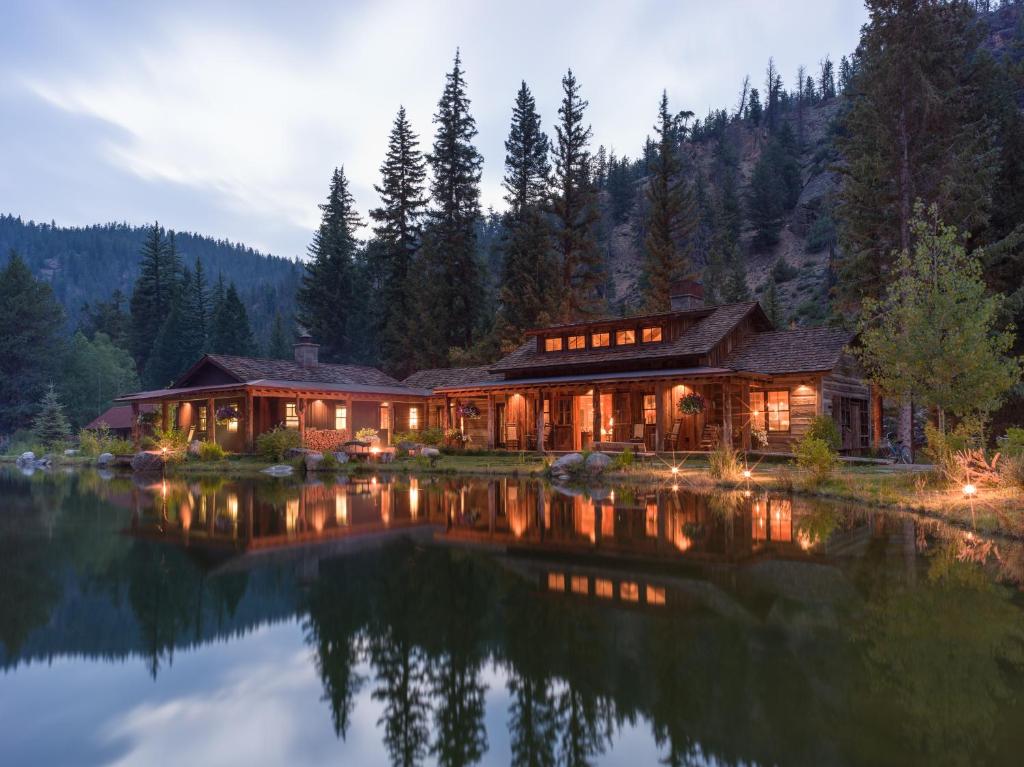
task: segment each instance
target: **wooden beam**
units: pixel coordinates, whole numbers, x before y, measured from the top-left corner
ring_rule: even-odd
[[[306,401],[304,397],[298,397],[296,400],[296,412],[298,420],[298,428],[300,435],[300,440],[304,446],[304,440],[306,424],[305,413]]]
[[[169,403],[165,401],[161,403],[161,428],[164,432],[168,431],[170,426],[169,413]]]
[[[732,436],[733,432],[732,425],[732,386],[728,383],[721,383],[722,397],[722,419],[723,417],[721,440],[724,445],[732,446]]]
[[[750,386],[749,381],[745,380],[739,383],[741,427],[741,449],[748,452],[751,448],[751,427],[750,404]]]
[[[139,419],[140,411],[140,404],[134,400],[131,404],[132,415],[131,430],[131,436],[135,451],[139,449],[141,440]]]
[[[543,410],[544,394],[544,390],[538,390],[536,398],[536,411],[535,416],[536,438],[537,452],[544,452],[544,414]]]
[[[255,417],[254,396],[251,391],[247,391],[245,399],[246,447],[246,453],[255,453]]]
[[[664,382],[659,382],[655,384],[655,404],[656,408],[655,425],[655,446],[647,446],[648,450],[657,451],[662,450],[664,446],[665,428],[665,414],[666,410],[665,405],[666,396],[665,391],[666,386]]]
[[[216,412],[215,399],[211,397],[207,399],[207,419],[207,440],[211,442],[216,442]]]
[[[881,445],[883,426],[883,398],[880,391],[877,386],[871,384],[870,391],[870,415],[869,419],[870,441],[871,446],[877,450]]]
[[[496,429],[495,406],[495,400],[494,395],[489,393],[487,396],[487,443],[488,449],[494,449],[496,444]]]
[[[600,388],[595,384],[592,389],[593,397],[592,439],[592,444],[602,441],[601,430],[602,421]]]

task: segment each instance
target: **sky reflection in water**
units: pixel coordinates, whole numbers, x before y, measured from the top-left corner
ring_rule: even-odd
[[[1024,720],[1024,615],[1019,594],[1020,549],[901,517],[841,512],[826,505],[738,495],[704,498],[661,488],[558,494],[526,480],[366,481],[304,485],[292,481],[160,483],[85,474],[26,477],[2,471],[0,535],[0,729],[8,764],[471,764],[836,763],[1003,763],[1024,746],[1017,722]]]

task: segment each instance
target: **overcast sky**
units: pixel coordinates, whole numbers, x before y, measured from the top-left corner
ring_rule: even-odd
[[[483,158],[483,201],[500,209],[505,138],[515,91],[523,78],[533,90],[547,131],[556,119],[561,77],[571,65],[582,86],[595,141],[635,157],[652,125],[660,92],[666,87],[672,108],[705,114],[708,108],[734,104],[745,73],[760,87],[767,58],[774,55],[789,88],[801,63],[814,68],[826,53],[835,60],[855,47],[865,12],[858,0],[641,1],[389,2],[133,2],[4,0],[0,15],[0,211],[66,225],[122,220],[137,224],[159,219],[165,226],[223,237],[284,256],[304,254],[333,166],[344,164],[362,213],[378,202],[373,189],[395,111],[403,103],[426,149],[433,134],[432,116],[456,47],[460,45]]]

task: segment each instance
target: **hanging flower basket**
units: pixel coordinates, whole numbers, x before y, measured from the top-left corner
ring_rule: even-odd
[[[459,416],[465,418],[476,418],[480,416],[480,410],[475,404],[470,403],[459,406],[457,411]]]
[[[706,400],[702,395],[694,392],[681,397],[678,403],[678,408],[681,413],[689,415],[694,415],[702,413],[706,410]]]
[[[216,410],[216,419],[219,424],[225,424],[239,418],[239,411],[233,406],[222,406]]]

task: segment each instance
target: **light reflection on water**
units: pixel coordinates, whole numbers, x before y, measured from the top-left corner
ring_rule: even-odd
[[[360,478],[341,481],[150,481],[85,473],[24,477],[0,472],[0,587],[0,723],[6,763],[387,764],[629,764],[718,762],[727,764],[1000,763],[1020,750],[1024,659],[1020,547],[904,517],[753,493],[697,495],[665,487],[557,490],[523,478]]]

